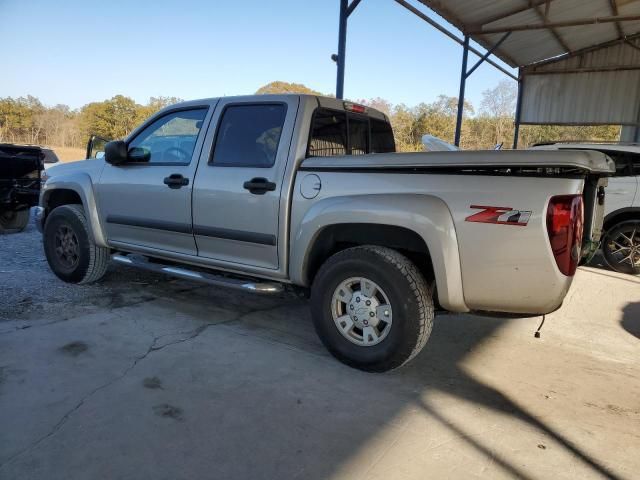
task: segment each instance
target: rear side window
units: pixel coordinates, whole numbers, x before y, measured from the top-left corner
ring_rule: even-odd
[[[217,166],[250,167],[267,168],[273,166],[275,159],[286,115],[286,104],[256,104],[254,105],[231,105],[225,109],[220,120],[210,164]]]
[[[349,114],[343,111],[337,111],[320,108],[315,112],[311,129],[307,157],[327,156],[358,155],[370,153],[382,153],[395,152],[395,144],[391,127],[389,123],[363,115]]]

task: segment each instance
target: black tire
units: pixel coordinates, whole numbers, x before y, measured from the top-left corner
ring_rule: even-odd
[[[417,267],[408,259],[397,251],[388,248],[375,246],[361,246],[344,250],[332,256],[322,265],[313,282],[311,293],[311,311],[315,329],[326,348],[341,362],[364,371],[383,372],[402,366],[416,356],[426,343],[433,328],[434,308],[431,290]],[[377,284],[386,296],[393,311],[393,320],[385,337],[375,345],[359,345],[348,339],[339,329],[333,317],[334,295],[340,285],[349,279],[360,277],[365,278]]]
[[[606,232],[602,242],[602,250],[606,263],[614,270],[623,273],[635,275],[640,275],[640,220],[632,220],[619,223],[615,225]],[[624,260],[627,256],[631,256],[631,260]]]
[[[17,233],[24,230],[28,224],[30,217],[30,212],[29,208],[24,210],[4,212],[0,213],[0,233]]]
[[[43,234],[43,239],[45,254],[51,270],[62,280],[69,283],[85,284],[94,282],[102,278],[107,269],[110,257],[109,249],[97,246],[92,241],[87,220],[81,205],[73,204],[58,207],[53,210],[46,219]],[[60,241],[60,236],[65,238],[64,247]]]

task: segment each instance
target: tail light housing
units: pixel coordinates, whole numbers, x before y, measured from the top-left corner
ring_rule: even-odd
[[[581,254],[583,230],[583,200],[582,195],[564,195],[555,196],[550,199],[547,211],[547,228],[550,244],[559,270],[566,276],[573,276],[577,268]]]

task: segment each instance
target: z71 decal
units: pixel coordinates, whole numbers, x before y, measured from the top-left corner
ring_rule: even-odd
[[[475,209],[480,209],[481,211],[466,218],[465,220],[469,222],[473,222],[520,226],[526,226],[528,223],[532,213],[531,211],[527,211],[515,210],[510,207],[501,207],[485,206],[471,205],[470,208]]]

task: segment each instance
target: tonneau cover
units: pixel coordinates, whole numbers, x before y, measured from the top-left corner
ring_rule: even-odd
[[[456,168],[467,169],[492,167],[505,168],[511,167],[516,168],[530,167],[573,168],[595,173],[615,173],[615,164],[610,158],[599,152],[574,150],[552,151],[511,150],[499,151],[488,150],[481,151],[394,153],[322,157],[312,157],[304,160],[301,167],[305,169],[349,169],[372,168],[388,169],[405,168]]]

